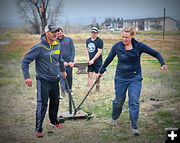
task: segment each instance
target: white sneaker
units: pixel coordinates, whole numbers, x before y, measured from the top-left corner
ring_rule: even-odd
[[[138,129],[132,129],[132,131],[133,135],[138,136],[140,135],[140,133]]]
[[[117,120],[112,119],[111,122],[112,126],[117,126]]]
[[[59,99],[63,99],[64,97],[60,95],[59,98]]]

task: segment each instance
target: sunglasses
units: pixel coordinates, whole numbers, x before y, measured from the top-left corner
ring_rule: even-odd
[[[59,30],[57,30],[50,33],[56,33],[61,31]]]

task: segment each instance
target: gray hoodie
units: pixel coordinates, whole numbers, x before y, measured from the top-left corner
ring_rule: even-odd
[[[73,41],[70,37],[64,36],[63,39],[58,39],[60,43],[61,47],[62,51],[61,49],[62,53],[62,61],[65,62],[74,62],[75,53],[75,49]]]
[[[29,69],[29,64],[35,60],[36,77],[39,79],[42,79],[51,82],[59,81],[60,72],[64,72],[65,71],[63,63],[61,61],[61,49],[58,40],[54,41],[55,42],[51,45],[48,43],[47,42],[45,38],[45,34],[44,33],[41,37],[41,42],[32,47],[29,52],[25,55],[22,61],[22,70],[24,75],[24,79],[26,79],[30,78]]]

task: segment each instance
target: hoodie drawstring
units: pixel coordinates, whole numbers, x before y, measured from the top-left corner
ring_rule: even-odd
[[[50,45],[50,61],[52,64],[52,54],[53,46]]]

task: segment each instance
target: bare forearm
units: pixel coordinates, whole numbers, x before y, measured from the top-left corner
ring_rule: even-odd
[[[98,52],[96,54],[91,60],[95,61],[102,53],[102,49],[98,50]]]
[[[89,60],[89,54],[87,48],[86,50],[86,55]]]

